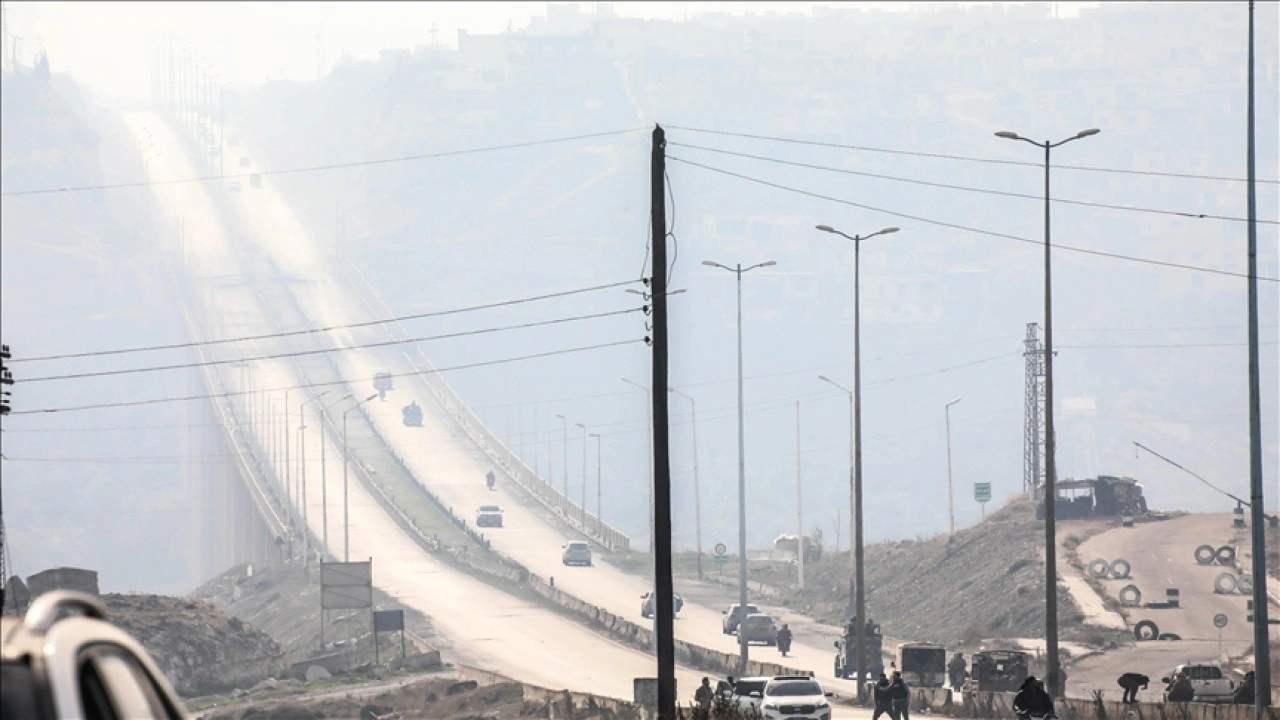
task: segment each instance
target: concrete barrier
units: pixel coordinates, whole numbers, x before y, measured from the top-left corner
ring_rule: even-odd
[[[1145,702],[1130,704],[1113,701],[1070,698],[1054,702],[1059,720],[1254,720],[1254,705]],[[945,706],[934,708],[937,712],[955,717],[978,718],[1007,718],[1016,716],[1011,707],[1015,693],[956,693]],[[1280,720],[1280,708],[1272,706],[1267,709],[1267,720]],[[913,702],[925,702],[923,695],[929,691],[915,690],[913,694]]]

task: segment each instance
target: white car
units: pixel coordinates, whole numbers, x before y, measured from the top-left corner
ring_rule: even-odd
[[[1166,694],[1170,680],[1177,677],[1184,670],[1188,673],[1194,693],[1194,702],[1219,703],[1233,703],[1235,689],[1232,682],[1217,665],[1207,664],[1180,664],[1175,667],[1171,675],[1161,679],[1166,685]]]
[[[827,699],[831,693],[825,693],[819,684],[810,677],[800,676],[779,676],[769,680],[765,687],[760,711],[764,720],[830,720],[832,714],[830,705]]]
[[[589,543],[582,541],[570,541],[564,545],[564,551],[562,557],[562,561],[564,565],[579,565],[592,566],[592,552]]]
[[[744,677],[738,679],[734,684],[728,696],[729,703],[746,717],[754,717],[758,715],[764,696],[766,686],[773,679],[769,677]]]

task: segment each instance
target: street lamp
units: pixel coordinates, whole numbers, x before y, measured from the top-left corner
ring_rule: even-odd
[[[581,501],[579,515],[579,522],[585,526],[586,500],[587,472],[587,438],[588,434],[586,426],[580,423],[575,423],[575,426],[582,429],[583,433],[582,460],[582,474]]]
[[[854,603],[857,620],[856,646],[858,679],[857,686],[857,696],[860,702],[864,699],[865,647],[865,629],[866,622],[863,562],[861,437],[860,326],[860,246],[862,241],[876,236],[896,233],[900,228],[891,226],[865,236],[857,235],[851,236],[828,225],[816,225],[817,230],[838,235],[852,241],[854,246],[854,384],[853,392],[854,420],[853,506],[851,510],[851,522],[854,545],[855,571]]]
[[[739,614],[738,632],[740,655],[739,673],[747,673],[748,661],[748,636],[745,630],[747,600],[746,521],[745,486],[745,446],[742,337],[742,278],[743,274],[757,268],[775,266],[776,262],[770,260],[744,268],[739,264],[732,268],[712,261],[703,261],[703,265],[722,269],[734,273],[737,281],[737,345],[738,401],[739,521]]]
[[[347,438],[347,415],[378,396],[378,393],[374,393],[346,410],[342,413],[342,424],[343,460],[343,518],[344,562],[349,562],[349,543],[348,466],[350,462]]]
[[[591,433],[590,436],[596,438],[597,442],[597,508],[596,519],[601,535],[603,535],[603,525],[601,503],[602,498],[601,481],[601,469],[602,465],[601,444],[601,435],[596,433]]]
[[[330,409],[352,397],[354,393],[347,394],[324,407],[320,410],[319,415],[321,446],[321,453],[320,458],[321,462],[322,502],[322,558],[328,555],[327,514],[327,487],[326,464],[326,434],[324,424],[325,413]]]
[[[1053,371],[1052,317],[1050,219],[1050,150],[1069,142],[1098,134],[1100,129],[1089,128],[1058,142],[1037,142],[1008,131],[1000,131],[994,134],[1000,138],[1027,142],[1044,150],[1044,311],[1045,339],[1044,348],[1045,374],[1045,484],[1043,495],[1045,514],[1046,598],[1046,653],[1048,657],[1047,672],[1047,688],[1051,696],[1060,697],[1058,656],[1056,545],[1056,479]]]
[[[562,512],[565,512],[567,517],[567,504],[569,500],[568,481],[567,477],[568,471],[567,446],[567,418],[563,415],[557,414],[555,417],[559,418],[562,422],[562,450],[563,470],[562,474],[563,480],[563,501],[561,506]]]
[[[698,469],[697,439],[696,404],[693,398],[669,386],[669,392],[689,400],[691,407],[693,455],[693,473],[695,496],[695,518],[697,562],[698,580],[704,579],[703,568],[703,557],[701,523],[700,494],[699,467]]]
[[[950,534],[955,534],[954,493],[954,488],[952,476],[951,439],[949,413],[950,407],[960,402],[963,398],[957,397],[944,405],[944,409],[946,420],[947,462],[948,491],[949,503],[950,525]]]
[[[645,392],[646,396],[646,408],[648,449],[647,457],[648,465],[648,473],[646,483],[648,487],[649,499],[649,553],[652,557],[655,553],[654,520],[654,504],[653,487],[654,483],[653,460],[653,431],[652,398],[650,389],[626,378],[620,378],[622,382],[629,384]]]
[[[305,461],[305,421],[304,410],[306,406],[321,399],[333,390],[329,389],[322,392],[309,400],[301,402],[299,406],[299,424],[298,428],[299,438],[301,501],[303,520],[303,537],[304,567],[309,565],[310,555],[310,537],[308,519],[308,512],[306,488]]]

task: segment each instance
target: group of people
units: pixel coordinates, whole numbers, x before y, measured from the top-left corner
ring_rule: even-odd
[[[893,720],[909,720],[910,690],[902,678],[901,672],[893,671],[892,679],[881,672],[873,693],[874,708],[873,720],[879,720],[880,716],[886,714]]]

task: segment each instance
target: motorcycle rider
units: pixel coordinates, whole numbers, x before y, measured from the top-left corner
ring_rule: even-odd
[[[784,657],[789,653],[792,640],[792,633],[785,622],[776,633],[776,643],[779,650]]]
[[[487,472],[486,478],[486,482],[488,489],[493,490],[495,486],[496,482],[496,476],[491,470]]]
[[[1013,708],[1019,717],[1025,718],[1036,717],[1046,717],[1054,715],[1054,708],[1052,699],[1045,690],[1043,683],[1033,676],[1028,676],[1022,685],[1013,702]]]

